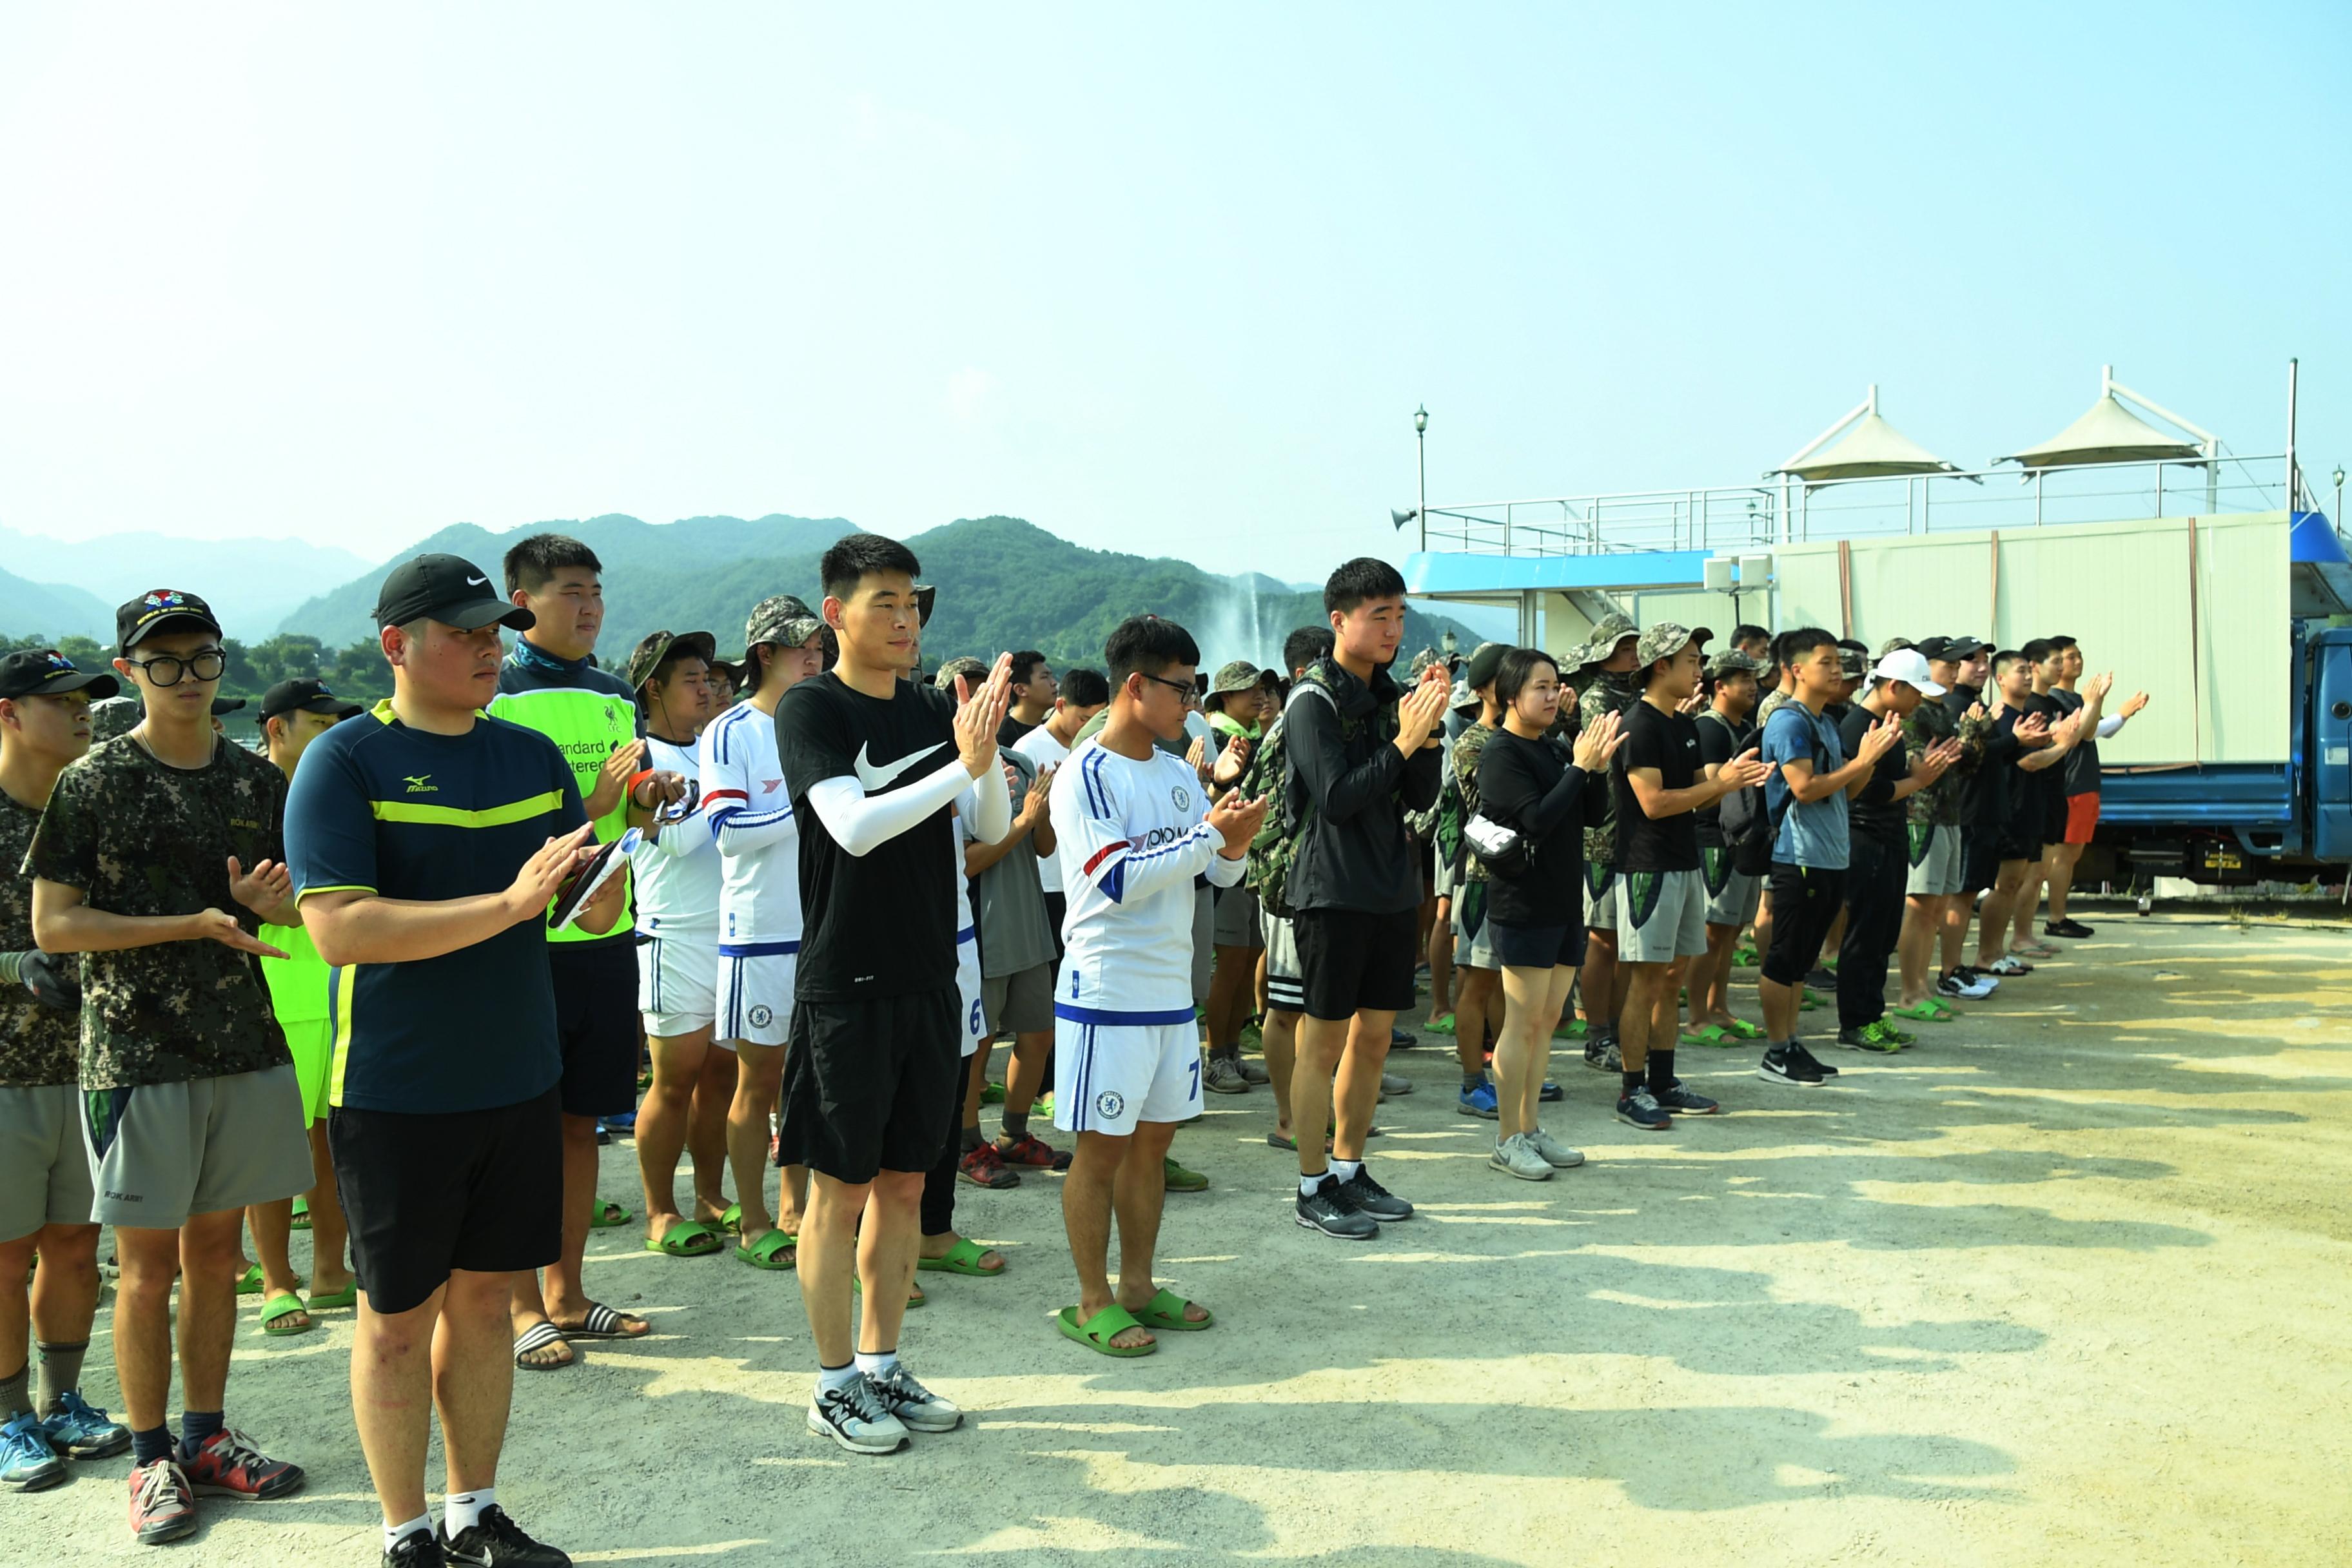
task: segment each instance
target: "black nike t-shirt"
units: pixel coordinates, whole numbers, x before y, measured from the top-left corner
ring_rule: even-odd
[[[1690,788],[1698,781],[1701,746],[1696,726],[1690,717],[1662,711],[1645,700],[1634,703],[1625,713],[1623,724],[1626,739],[1616,755],[1612,779],[1616,796],[1618,869],[1626,872],[1669,872],[1701,868],[1696,815],[1691,811],[1653,820],[1641,808],[1626,775],[1631,768],[1658,769],[1662,788],[1670,791]]]
[[[778,751],[799,829],[799,879],[803,924],[794,996],[805,1002],[845,1002],[955,986],[957,849],[950,805],[943,805],[927,819],[859,857],[842,849],[808,800],[812,788],[829,778],[850,778],[871,798],[919,784],[955,759],[951,701],[933,688],[900,681],[890,700],[866,697],[829,671],[788,689],[774,714]]]
[[[1753,741],[1753,731],[1745,724],[1736,726],[1710,709],[1696,715],[1693,721],[1700,744],[1699,759],[1702,765],[1726,765]],[[1724,847],[1720,821],[1721,802],[1695,813],[1697,838],[1703,849]]]

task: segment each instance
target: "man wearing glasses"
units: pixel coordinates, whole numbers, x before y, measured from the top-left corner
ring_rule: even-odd
[[[264,1456],[247,1436],[224,1425],[224,1393],[236,1323],[243,1210],[304,1192],[312,1180],[297,1074],[255,959],[286,956],[257,940],[259,924],[299,925],[280,847],[286,777],[267,760],[215,734],[211,709],[224,666],[220,625],[200,597],[160,588],[119,608],[117,670],[139,689],[144,718],[126,734],[100,743],[61,773],[29,848],[35,938],[45,952],[83,954],[79,1073],[86,1142],[98,1196],[91,1219],[115,1226],[121,1268],[114,1318],[115,1361],[134,1446],[129,1506],[134,1536],[153,1542],[194,1531],[196,1491],[250,1500],[281,1498],[302,1486],[300,1468]],[[179,1277],[179,1344],[184,1415],[177,1447],[164,1426],[173,1363],[173,1289]]]

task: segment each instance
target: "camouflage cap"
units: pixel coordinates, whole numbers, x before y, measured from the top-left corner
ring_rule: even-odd
[[[96,744],[126,734],[139,724],[143,716],[143,701],[135,695],[123,694],[93,703],[89,710],[92,743]]]
[[[965,656],[944,660],[933,678],[935,686],[943,690],[952,691],[958,676],[965,678],[976,685],[988,678],[989,665],[975,658]]]
[[[1637,658],[1641,666],[1646,668],[1657,660],[1673,657],[1687,645],[1697,644],[1702,646],[1712,638],[1713,633],[1706,628],[1692,629],[1673,622],[1659,622],[1642,631],[1637,647]]]
[[[747,659],[750,648],[764,642],[791,647],[803,647],[823,628],[823,621],[798,596],[781,595],[765,598],[754,606],[746,622],[745,645]]]
[[[1637,635],[1634,622],[1623,614],[1612,612],[1593,626],[1590,639],[1580,647],[1572,647],[1563,652],[1562,659],[1575,661],[1575,670],[1580,671],[1605,662],[1614,654],[1616,648],[1626,637]]]
[[[1766,667],[1765,662],[1733,647],[1717,653],[1706,662],[1706,674],[1718,679],[1735,673],[1759,674]]]
[[[1442,657],[1435,647],[1425,647],[1414,655],[1410,664],[1407,684],[1417,681],[1423,673],[1430,665],[1439,662]]]
[[[1870,661],[1866,653],[1856,649],[1840,647],[1842,669],[1844,679],[1853,681],[1860,681],[1868,679]]]
[[[1920,646],[1912,639],[1897,636],[1888,638],[1878,647],[1876,657],[1882,659],[1887,655],[1897,650],[1916,648]]]
[[[1210,691],[1211,696],[1251,689],[1264,683],[1270,673],[1262,669],[1248,659],[1235,659],[1228,662],[1218,668],[1211,683]]]
[[[625,668],[625,678],[633,692],[640,689],[674,648],[695,655],[707,665],[715,660],[715,637],[705,630],[675,635],[667,630],[658,630],[647,635],[633,649]]]

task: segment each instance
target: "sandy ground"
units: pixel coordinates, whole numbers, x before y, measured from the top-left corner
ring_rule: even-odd
[[[1419,1091],[1383,1107],[1374,1167],[1422,1213],[1368,1246],[1321,1239],[1290,1222],[1286,1157],[1265,1147],[1270,1096],[1216,1097],[1177,1147],[1215,1186],[1170,1202],[1165,1278],[1218,1310],[1221,1325],[1134,1363],[1098,1359],[1053,1334],[1047,1314],[1076,1297],[1050,1175],[1003,1194],[961,1188],[962,1228],[1005,1248],[1013,1266],[994,1281],[923,1275],[932,1303],[908,1319],[909,1363],[974,1412],[965,1429],[889,1459],[851,1458],[802,1429],[813,1358],[793,1276],[640,1253],[634,1229],[594,1234],[593,1288],[657,1323],[657,1335],[556,1374],[520,1374],[500,1495],[531,1531],[589,1561],[1196,1564],[1310,1558],[1342,1563],[2342,1563],[2352,1560],[2352,1342],[2344,1309],[2352,1244],[2352,1004],[2345,931],[2106,912],[2098,936],[1895,1059],[1827,1051],[1845,1078],[1820,1092],[1762,1083],[1748,1054],[1685,1049],[1682,1071],[1730,1113],[1644,1136],[1607,1116],[1602,1079],[1563,1054],[1555,1131],[1589,1151],[1591,1164],[1538,1186],[1486,1169],[1490,1126],[1455,1114],[1449,1041],[1398,1057]],[[307,1491],[279,1504],[207,1504],[205,1530],[172,1552],[207,1564],[373,1563],[379,1519],[347,1413],[348,1313],[299,1340],[263,1341],[249,1309],[230,1386],[230,1419],[310,1472]],[[68,1486],[1,1502],[10,1563],[126,1557],[122,1458],[79,1468]],[[605,1151],[604,1194],[638,1207],[633,1149]],[[118,1408],[101,1308],[90,1392]]]

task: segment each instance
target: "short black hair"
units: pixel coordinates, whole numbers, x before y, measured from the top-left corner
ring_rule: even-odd
[[[2077,639],[2065,635],[2055,635],[2047,639],[2055,649],[2063,649],[2075,648],[2079,647]]]
[[[602,574],[602,563],[593,550],[583,542],[563,534],[546,532],[528,536],[509,548],[503,557],[502,568],[506,591],[510,594],[518,590],[535,593],[559,571],[570,568],[583,568]]]
[[[1767,628],[1752,624],[1745,624],[1736,627],[1730,637],[1730,645],[1735,647],[1742,647],[1751,641],[1761,639],[1769,643],[1771,639],[1771,635]]]
[[[1012,655],[1011,679],[1013,685],[1027,685],[1034,678],[1036,666],[1050,663],[1045,654],[1036,649],[1017,650]]]
[[[1066,671],[1060,682],[1060,697],[1067,704],[1077,707],[1094,707],[1108,703],[1109,697],[1109,688],[1107,679],[1101,672],[1089,668],[1079,668]]]
[[[912,581],[921,570],[917,557],[905,544],[882,535],[863,532],[844,536],[824,552],[818,568],[824,595],[846,601],[866,576],[898,573]]]
[[[1391,597],[1403,598],[1407,586],[1397,568],[1375,557],[1358,557],[1342,563],[1328,576],[1323,594],[1325,612],[1348,614],[1368,600]]]
[[[1496,702],[1503,708],[1509,708],[1538,666],[1549,665],[1558,676],[1558,660],[1539,647],[1514,647],[1504,655],[1498,665],[1493,685]]]
[[[1996,675],[2011,668],[2021,660],[2032,661],[2025,651],[2018,649],[2003,649],[1994,654],[1991,667]]]
[[[1120,623],[1107,638],[1104,650],[1109,688],[1120,688],[1130,674],[1155,676],[1173,665],[1199,666],[1200,649],[1189,632],[1176,623],[1152,615],[1131,616]]]
[[[1776,663],[1783,669],[1801,660],[1823,645],[1841,646],[1838,639],[1825,628],[1815,626],[1804,626],[1782,633],[1776,640],[1774,654]]]
[[[1332,653],[1336,646],[1336,635],[1327,626],[1301,626],[1289,634],[1283,646],[1283,669],[1280,673],[1286,682],[1298,670],[1305,668]]]
[[[1837,639],[1837,646],[1842,649],[1862,654],[1866,658],[1871,654],[1868,645],[1858,639],[1847,637]]]
[[[2019,652],[2030,662],[2037,665],[2047,659],[2052,653],[2057,650],[2059,645],[2050,638],[2035,638],[2025,643]]]

